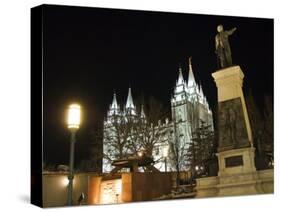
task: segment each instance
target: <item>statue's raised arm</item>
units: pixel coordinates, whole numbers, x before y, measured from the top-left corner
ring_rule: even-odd
[[[226,31],[223,30],[223,26],[221,25],[220,24],[217,28],[218,33],[215,38],[215,44],[217,57],[219,62],[219,66],[220,68],[224,68],[232,66],[232,62],[231,51],[230,45],[228,40],[228,36],[233,34],[235,32],[237,28],[236,27],[230,30]]]
[[[231,35],[238,29],[235,27],[230,30],[226,31],[228,34],[229,35]]]

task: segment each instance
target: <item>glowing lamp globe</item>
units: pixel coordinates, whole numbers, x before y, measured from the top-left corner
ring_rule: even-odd
[[[69,129],[78,129],[80,124],[80,122],[81,110],[80,105],[76,104],[71,104],[68,109],[67,124]]]

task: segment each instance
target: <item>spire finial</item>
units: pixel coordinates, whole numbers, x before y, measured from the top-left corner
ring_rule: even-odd
[[[141,106],[141,118],[145,118],[144,107],[143,103]]]
[[[117,104],[117,100],[115,91],[114,89],[112,104],[111,104],[108,112],[108,116],[115,115],[119,115],[120,109],[119,105]]]
[[[185,83],[184,82],[182,71],[181,65],[179,62],[179,76],[177,81],[177,85],[181,85]]]
[[[192,57],[190,55],[189,60],[189,65],[191,68],[192,64]]]
[[[111,109],[117,109],[118,107],[116,96],[116,94],[115,89],[113,95],[113,100],[111,105]]]
[[[126,104],[126,108],[134,108],[133,99],[132,98],[131,87],[129,87],[127,100]]]
[[[188,83],[188,87],[192,87],[192,86],[196,85],[196,84],[192,68],[192,64],[191,60],[192,62],[192,58],[190,55],[189,60],[189,70]]]

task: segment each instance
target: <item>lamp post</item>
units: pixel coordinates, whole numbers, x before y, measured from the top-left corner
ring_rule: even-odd
[[[164,161],[165,165],[165,172],[167,172],[167,159],[169,148],[168,146],[165,146],[163,150]]]
[[[71,206],[72,204],[72,198],[73,182],[74,176],[73,172],[74,160],[74,150],[76,139],[76,133],[79,128],[80,122],[80,113],[81,113],[80,109],[80,105],[76,104],[71,104],[68,108],[67,124],[69,129],[71,133],[70,146],[70,152],[69,171],[68,178],[69,182],[68,184],[68,188],[67,205]]]

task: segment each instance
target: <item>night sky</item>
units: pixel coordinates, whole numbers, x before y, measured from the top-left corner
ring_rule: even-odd
[[[263,95],[273,95],[273,21],[268,19],[244,18],[187,14],[89,8],[79,7],[45,6],[43,13],[43,49],[44,59],[43,70],[44,74],[43,85],[44,92],[43,96],[44,162],[58,164],[68,164],[69,156],[69,132],[65,124],[67,106],[73,102],[79,102],[83,108],[83,121],[77,135],[75,158],[77,164],[88,157],[89,149],[93,131],[100,129],[107,110],[112,101],[114,91],[116,91],[118,104],[125,104],[129,86],[131,86],[134,99],[142,95],[147,96],[153,96],[170,109],[170,98],[178,76],[178,65],[182,66],[185,79],[187,79],[187,57],[192,56],[193,69],[196,80],[202,84],[203,90],[212,108],[214,108],[217,100],[215,84],[211,75],[217,68],[217,61],[215,53],[215,42],[216,28],[218,24],[223,24],[226,30],[237,26],[237,30],[230,38],[230,43],[232,50],[233,63],[240,65],[245,75],[244,88],[245,95],[251,89],[261,110]]]

